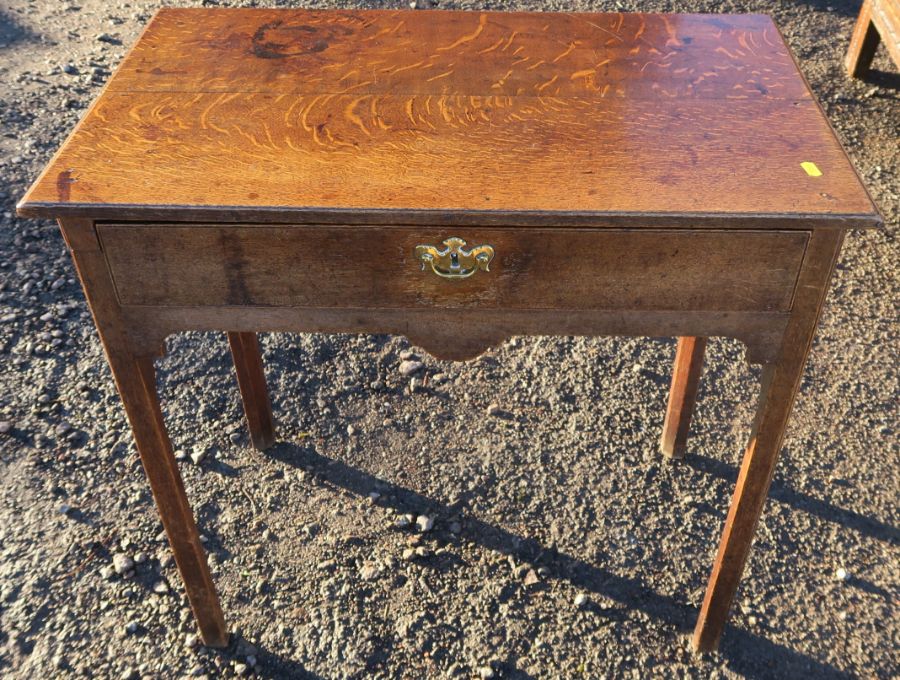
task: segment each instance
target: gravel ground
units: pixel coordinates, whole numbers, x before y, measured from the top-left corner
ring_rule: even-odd
[[[201,646],[72,265],[54,223],[15,218],[13,205],[85,109],[158,4],[141,0],[15,0],[0,6],[0,454],[0,675],[14,677],[170,678],[186,675],[338,678],[531,677],[898,677],[898,450],[897,233],[899,80],[882,48],[869,83],[849,80],[840,65],[859,2],[790,2],[441,2],[440,7],[769,12],[774,16],[887,220],[886,230],[848,235],[746,576],[719,653],[694,658],[687,647],[748,433],[759,376],[735,341],[712,340],[687,462],[666,464],[656,452],[675,340],[517,338],[470,363],[442,363],[422,354],[415,390],[399,366],[412,350],[403,337],[265,335],[262,340],[282,443],[263,455],[249,447],[225,338],[215,333],[174,336],[160,365],[164,409],[235,640],[224,653]],[[414,528],[420,514],[435,521],[427,533]]]

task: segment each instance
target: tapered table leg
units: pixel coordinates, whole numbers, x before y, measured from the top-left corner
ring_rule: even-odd
[[[700,337],[680,337],[678,341],[667,409],[660,442],[660,449],[665,456],[677,459],[683,459],[700,381],[707,339]]]
[[[228,336],[249,431],[254,447],[263,451],[275,443],[275,434],[271,408],[258,341],[255,333],[228,332]]]
[[[124,322],[106,262],[89,220],[72,219],[60,221],[79,274],[141,458],[163,526],[167,535],[204,643],[215,648],[227,646],[229,638],[222,611],[196,525],[165,427],[159,402],[152,356],[132,350],[133,335]]]
[[[698,651],[709,651],[716,648],[728,617],[729,610],[745,566],[756,527],[766,499],[792,406],[801,378],[831,274],[843,237],[838,231],[821,230],[812,232],[797,285],[793,307],[777,360],[763,369],[761,394],[753,429],[744,456],[716,558],[692,640],[693,648]]]
[[[155,374],[152,358],[110,357],[117,384],[130,421],[142,462],[165,530],[168,538],[204,643],[212,647],[227,647],[229,637],[222,611],[198,532],[162,417],[157,396]]]

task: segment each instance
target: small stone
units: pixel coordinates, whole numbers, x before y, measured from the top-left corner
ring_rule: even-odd
[[[59,506],[59,512],[64,515],[67,515],[71,510],[71,506],[65,503],[64,503]]]
[[[255,655],[249,655],[246,657],[246,661],[249,666],[254,667],[257,665],[257,659]]]
[[[431,517],[425,515],[421,515],[416,518],[416,527],[419,532],[424,533],[429,532],[433,528],[434,524],[434,519]]]
[[[639,363],[634,363],[631,368],[632,372],[636,374],[641,373],[644,369],[644,367]]]
[[[534,585],[540,582],[538,575],[533,569],[529,569],[525,575],[524,580],[524,585],[529,586]]]
[[[414,548],[405,548],[402,553],[402,559],[406,561],[410,561],[414,560],[416,556],[416,552]]]
[[[120,575],[126,574],[134,569],[135,564],[131,557],[124,553],[116,553],[113,557],[113,567],[116,573]]]
[[[499,405],[494,402],[487,407],[486,411],[489,416],[499,416],[502,412],[502,411]]]
[[[409,389],[409,393],[415,393],[420,392],[424,384],[422,380],[414,377],[410,380]]]
[[[135,621],[131,621],[126,624],[125,629],[126,633],[131,634],[136,634],[139,629],[139,623]]]
[[[153,592],[159,594],[163,594],[168,592],[169,588],[168,584],[164,581],[159,581],[154,584],[153,588]]]
[[[185,647],[189,649],[197,648],[199,641],[198,635],[194,633],[188,633],[185,638]]]
[[[71,63],[67,63],[62,68],[63,72],[69,75],[77,75],[79,72],[76,66]]]
[[[399,369],[400,373],[405,377],[409,377],[421,370],[424,366],[422,362],[414,360],[406,360],[401,362]]]
[[[747,620],[749,626],[756,626],[758,622],[758,620],[756,616],[750,615]]]
[[[243,663],[235,663],[234,668],[235,674],[242,676],[247,674],[250,669],[248,665]]]
[[[478,668],[478,677],[482,680],[489,680],[495,676],[494,670],[489,666],[483,666]]]
[[[413,350],[409,349],[405,349],[399,353],[400,360],[416,360],[419,358],[417,354]]]
[[[146,552],[140,551],[134,555],[134,562],[137,564],[142,564],[148,560],[148,556]]]
[[[359,571],[359,575],[362,580],[371,580],[377,577],[380,571],[377,565],[371,562],[367,562],[362,565]]]
[[[189,457],[188,456],[185,451],[179,449],[174,452],[174,457],[175,455],[176,460],[181,461],[185,460]]]
[[[206,448],[195,447],[190,455],[191,459],[194,464],[199,465],[206,457],[208,452]]]
[[[850,576],[849,572],[843,567],[839,567],[835,572],[835,579],[839,581],[844,582],[848,580]]]
[[[0,421],[0,434],[6,434],[10,432],[13,428],[12,422],[8,421]]]
[[[140,677],[137,671],[133,668],[129,668],[124,670],[120,676],[120,680],[136,680]]]
[[[584,593],[580,593],[574,598],[574,603],[576,607],[581,608],[585,607],[589,602],[589,597]]]
[[[399,529],[404,529],[410,526],[412,520],[410,515],[403,515],[398,518],[394,521],[394,526]]]
[[[357,429],[351,424],[349,424],[346,429],[348,436],[353,436],[357,433]]]
[[[445,383],[449,379],[446,373],[437,373],[432,376],[431,380],[433,384],[438,385]]]
[[[106,565],[100,569],[100,574],[101,578],[108,579],[112,578],[116,573],[114,568],[110,565]]]

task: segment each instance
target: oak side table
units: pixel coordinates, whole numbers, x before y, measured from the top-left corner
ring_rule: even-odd
[[[760,15],[599,14],[223,9],[161,9],[99,97],[17,208],[21,216],[57,218],[74,259],[204,642],[214,647],[228,644],[228,632],[158,404],[154,364],[169,334],[190,330],[227,331],[252,440],[262,450],[276,441],[256,331],[399,333],[439,358],[468,360],[513,334],[678,336],[679,344],[661,445],[666,456],[683,457],[707,336],[727,336],[744,342],[749,361],[764,365],[758,410],[693,639],[697,650],[715,649],[745,564],[831,275],[846,230],[878,226],[882,222],[771,19]]]

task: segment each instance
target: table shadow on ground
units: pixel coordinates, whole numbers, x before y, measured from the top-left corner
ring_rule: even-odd
[[[565,579],[575,587],[615,601],[628,609],[639,610],[666,626],[685,639],[693,626],[698,612],[696,608],[676,598],[656,592],[636,579],[612,573],[602,566],[568,554],[529,537],[519,535],[484,521],[460,508],[461,503],[450,505],[318,453],[314,449],[281,442],[264,454],[284,464],[317,476],[321,482],[335,486],[364,498],[375,488],[388,489],[376,503],[393,510],[407,512],[412,509],[433,513],[439,518],[459,517],[463,528],[461,536],[488,550],[512,557],[515,561],[547,564],[556,578]],[[729,666],[751,678],[794,677],[842,678],[850,676],[829,664],[745,630],[728,625],[719,651]],[[262,652],[274,666],[295,663],[274,653]],[[509,664],[505,677],[520,678],[531,677]],[[708,463],[707,467],[715,473],[722,470]],[[724,466],[730,478],[733,471]]]

